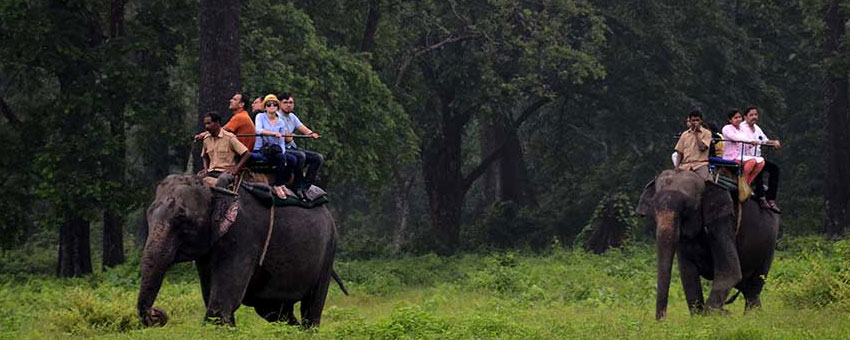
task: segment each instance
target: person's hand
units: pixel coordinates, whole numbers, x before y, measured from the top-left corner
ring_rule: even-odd
[[[211,134],[207,131],[202,131],[194,136],[194,139],[197,140],[201,140],[205,138]]]
[[[281,138],[282,136],[282,134],[278,132],[274,132],[274,136],[278,138]]]
[[[752,141],[748,143],[751,144],[753,146],[757,146],[758,144],[758,142],[756,141]]]
[[[776,149],[780,149],[781,148],[781,144],[779,140],[772,140],[771,143]]]
[[[197,176],[202,177],[206,176],[207,172],[208,172],[207,169],[201,169],[197,174]]]
[[[314,139],[316,139],[320,138],[320,135],[319,134],[315,132],[312,132],[308,135],[310,136]]]

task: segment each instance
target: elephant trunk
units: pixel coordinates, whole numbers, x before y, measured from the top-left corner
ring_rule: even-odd
[[[657,259],[657,288],[656,311],[656,319],[659,320],[666,318],[669,289],[671,280],[672,263],[678,243],[679,235],[679,231],[676,224],[676,213],[671,210],[657,210],[655,213],[656,224],[657,228],[656,233]]]
[[[174,240],[167,223],[160,223],[151,224],[150,235],[146,242],[141,261],[141,284],[137,304],[137,310],[142,322],[145,326],[164,325],[167,321],[167,316],[165,312],[153,306],[163,281],[165,273],[174,260],[176,251]]]

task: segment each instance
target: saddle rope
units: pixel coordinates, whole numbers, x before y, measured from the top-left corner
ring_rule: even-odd
[[[736,237],[739,233],[742,219],[742,204],[739,200],[738,204],[737,219],[736,233]]]
[[[270,209],[270,213],[269,226],[267,235],[265,243],[259,262],[259,266],[263,265],[265,255],[266,255],[272,234],[273,230],[275,209],[274,202],[274,194],[271,189],[269,192],[272,202]]]

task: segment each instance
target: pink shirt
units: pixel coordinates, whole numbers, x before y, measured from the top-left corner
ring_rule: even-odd
[[[741,151],[742,147],[742,143],[738,142],[749,142],[753,140],[747,132],[743,130],[743,125],[739,125],[740,129],[731,124],[727,124],[722,129],[723,139],[728,141],[724,141],[724,146],[723,159],[733,160],[740,159],[742,155]],[[746,146],[744,146],[746,150]]]

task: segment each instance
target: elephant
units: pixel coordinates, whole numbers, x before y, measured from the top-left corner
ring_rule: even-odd
[[[163,325],[167,322],[167,314],[153,305],[161,286],[167,268],[176,262],[194,261],[198,271],[203,299],[206,307],[205,319],[235,327],[234,313],[241,305],[252,306],[259,315],[269,321],[283,321],[293,324],[299,324],[293,313],[293,303],[301,302],[301,325],[305,327],[319,326],[331,277],[344,288],[332,269],[336,247],[336,226],[328,208],[324,205],[310,209],[289,206],[274,208],[274,229],[270,229],[271,210],[259,198],[241,188],[235,193],[215,187],[204,186],[198,176],[170,175],[157,186],[155,198],[146,211],[148,235],[140,261],[141,271],[141,283],[137,303],[137,310],[144,326]]]
[[[733,204],[732,195],[722,187],[710,181],[706,181],[693,171],[665,170],[646,186],[639,200],[637,212],[654,220],[656,228],[657,267],[656,319],[660,320],[666,318],[671,271],[674,254],[678,253],[679,272],[689,309],[691,314],[715,311],[726,312],[722,307],[731,290],[734,286],[746,299],[745,312],[761,305],[760,295],[773,260],[779,225],[779,216],[768,209],[763,209],[752,199],[748,199],[739,205]],[[700,277],[713,281],[707,302],[703,300]]]

